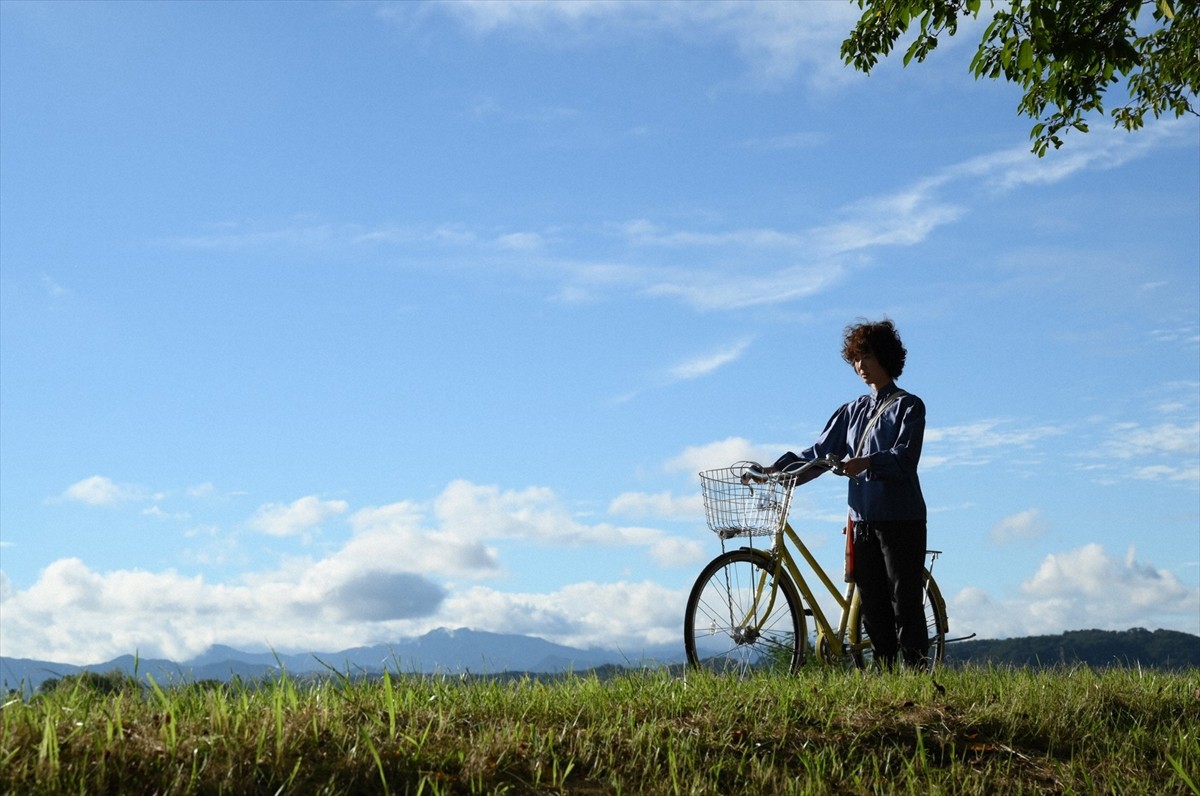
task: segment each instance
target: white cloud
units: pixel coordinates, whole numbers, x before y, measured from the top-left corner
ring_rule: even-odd
[[[499,248],[509,250],[526,252],[535,250],[541,247],[543,243],[542,236],[537,233],[527,232],[502,233],[496,240],[495,245]]]
[[[502,565],[488,539],[510,538],[536,544],[640,547],[661,566],[691,565],[709,552],[696,540],[670,536],[657,529],[583,524],[571,518],[548,489],[505,490],[456,481],[434,502],[432,528],[425,507],[408,501],[362,509],[348,518],[354,535],[342,546],[322,559],[288,558],[275,569],[248,573],[229,583],[213,583],[169,570],[155,573],[138,570],[94,571],[78,558],[61,559],[48,566],[30,588],[18,592],[4,579],[2,641],[6,654],[78,663],[98,662],[130,652],[183,660],[218,642],[258,650],[268,643],[280,649],[334,650],[416,634],[438,626],[470,626],[502,632],[531,632],[568,643],[585,640],[590,644],[640,643],[677,631],[678,609],[664,610],[661,597],[667,590],[653,584],[579,584],[547,595],[511,595],[490,589],[453,587],[454,579],[496,577]],[[297,534],[348,510],[344,501],[322,501],[310,495],[287,506],[265,506],[254,519],[262,530],[281,535]],[[637,610],[654,607],[636,619]]]
[[[1186,457],[1194,460],[1200,453],[1200,422],[1185,424],[1166,422],[1148,426],[1133,422],[1117,423],[1114,428],[1115,436],[1121,441],[1110,446],[1109,454],[1127,459],[1153,455],[1170,457],[1174,460]]]
[[[560,643],[583,648],[602,647],[610,649],[620,646],[635,656],[642,645],[682,643],[680,626],[686,598],[686,591],[670,589],[652,581],[634,583],[624,582],[607,583],[585,582],[572,584],[550,593],[504,593],[481,587],[466,590],[447,600],[445,610],[455,615],[477,617],[480,626],[499,632],[535,635]]]
[[[316,529],[322,523],[346,511],[349,505],[344,501],[338,500],[324,501],[314,496],[305,496],[288,505],[268,504],[261,507],[249,522],[250,527],[274,536],[292,536]]]
[[[37,581],[23,592],[7,586],[2,596],[4,621],[0,628],[0,641],[7,655],[82,664],[103,662],[123,653],[186,660],[218,642],[255,650],[271,645],[288,650],[335,650],[388,637],[387,628],[436,613],[445,595],[444,588],[422,574],[389,568],[389,561],[377,560],[374,565],[352,571],[322,562],[292,562],[272,571],[249,574],[231,583],[209,583],[199,576],[184,576],[171,569],[160,572],[133,570],[94,571],[76,557],[55,561],[41,572]]]
[[[548,488],[534,487],[523,490],[502,490],[494,486],[483,486],[460,480],[450,484],[434,503],[434,510],[442,532],[455,539],[516,539],[548,546],[644,547],[652,552],[678,548],[667,533],[655,528],[616,525],[608,523],[585,524],[573,517]],[[667,558],[659,563],[676,566],[690,562]]]
[[[440,529],[430,527],[424,509],[415,503],[400,502],[378,507],[365,508],[354,513],[349,520],[355,534],[348,544],[320,565],[338,573],[352,573],[376,567],[378,561],[393,561],[407,571],[422,572],[437,576],[478,578],[495,576],[501,571],[497,552],[485,542],[490,536],[484,533],[478,535],[442,524]]]
[[[145,491],[142,487],[118,484],[106,476],[95,475],[73,484],[63,492],[62,498],[95,506],[113,506],[121,503],[140,499],[145,496]]]
[[[949,601],[951,636],[975,632],[985,639],[1060,633],[1065,629],[1092,629],[1123,630],[1131,627],[1172,628],[1200,634],[1200,587],[1182,584],[1172,571],[1138,561],[1131,547],[1123,559],[1112,556],[1100,544],[1093,543],[1075,549],[1046,556],[1034,574],[1022,583],[1019,596],[998,599],[975,587],[962,590]]]
[[[676,633],[681,605],[664,607],[663,595],[675,593],[651,583],[577,584],[543,595],[515,595],[462,582],[503,576],[503,562],[492,540],[516,540],[528,545],[631,549],[661,567],[695,566],[712,552],[697,538],[673,536],[655,528],[582,523],[571,516],[551,490],[539,487],[512,491],[460,481],[449,484],[431,506],[406,501],[361,509],[349,515],[350,539],[321,558],[286,556],[272,568],[247,572],[227,582],[210,582],[201,576],[127,569],[96,571],[76,557],[55,561],[25,590],[15,589],[6,577],[0,584],[3,602],[0,644],[7,655],[94,664],[125,653],[185,660],[217,642],[252,649],[332,651],[422,633],[437,626],[467,626],[501,632],[529,632],[567,643],[638,645]],[[347,503],[306,497],[285,506],[265,506],[253,519],[263,531],[283,535],[299,534],[348,511]]]
[[[257,650],[269,645],[293,649],[340,649],[354,643],[359,628],[433,613],[444,597],[441,587],[415,573],[365,570],[335,581],[322,580],[318,571],[286,568],[227,584],[210,584],[199,576],[185,577],[172,570],[154,573],[137,570],[93,571],[77,558],[52,562],[29,589],[19,592],[10,589],[4,596],[3,646],[6,654],[82,664],[102,662],[118,655],[138,652],[145,657],[191,658],[218,642]]]
[[[699,493],[680,496],[665,492],[653,494],[634,492],[627,492],[619,495],[611,501],[607,511],[613,515],[633,517],[657,517],[669,519],[702,519],[704,515],[702,502]]]
[[[762,446],[740,437],[731,437],[704,445],[687,447],[683,452],[666,463],[666,469],[670,471],[685,471],[694,473],[705,470],[726,467],[738,461],[756,461],[762,463],[773,463],[782,449],[778,446],[771,448]]]
[[[186,490],[188,497],[199,498],[209,497],[215,493],[215,486],[210,482],[204,482],[190,487]]]
[[[1013,542],[1037,539],[1046,535],[1049,529],[1046,521],[1040,509],[1032,508],[1004,518],[991,529],[991,537],[993,542],[999,544],[1008,544]]]
[[[75,557],[52,562],[29,589],[22,591],[10,588],[3,598],[3,644],[6,655],[40,658],[73,663],[93,663],[140,650],[171,656],[187,657],[205,648],[206,623],[201,616],[216,607],[223,623],[254,615],[260,622],[269,617],[271,606],[255,606],[248,595],[239,595],[236,590],[219,593],[205,587],[198,578],[185,578],[172,571],[154,573],[132,570],[96,573]]]
[[[142,515],[165,520],[189,520],[191,515],[186,512],[170,512],[164,511],[159,505],[154,505],[140,511]]]
[[[676,536],[663,536],[650,544],[648,550],[650,558],[661,568],[698,566],[712,557],[711,548],[707,546],[702,538],[695,538]]]
[[[934,229],[959,219],[966,212],[964,208],[939,201],[933,189],[939,186],[937,181],[926,181],[894,193],[872,197],[843,209],[842,214],[847,219],[813,229],[813,236],[826,256],[836,255],[876,246],[911,246],[924,241]]]

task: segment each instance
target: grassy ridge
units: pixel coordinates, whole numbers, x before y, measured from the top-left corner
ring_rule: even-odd
[[[335,678],[303,684],[285,677],[262,688],[227,686],[104,693],[80,686],[4,705],[0,743],[0,793],[84,793],[261,794],[458,793],[702,794],[755,793],[1195,793],[1200,776],[1200,672],[1166,673],[1078,668],[1048,672],[970,669],[941,672],[937,682],[916,674],[887,676],[816,670],[794,677],[735,681],[694,673],[683,680],[658,671],[613,678],[578,677],[552,683],[393,677],[370,681]]]

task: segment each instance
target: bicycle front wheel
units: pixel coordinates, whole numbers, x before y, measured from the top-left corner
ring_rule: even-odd
[[[760,671],[794,673],[803,663],[807,649],[806,625],[801,600],[792,581],[765,552],[749,549],[741,549],[718,556],[701,572],[688,598],[684,621],[685,646],[688,662],[692,667],[739,675]]]
[[[924,667],[931,671],[943,662],[948,625],[948,621],[945,603],[937,584],[930,572],[926,569],[923,604],[929,642],[929,646],[924,659]],[[856,598],[851,609],[849,638],[853,659],[859,668],[873,668],[874,658],[869,639],[864,627],[860,600]]]

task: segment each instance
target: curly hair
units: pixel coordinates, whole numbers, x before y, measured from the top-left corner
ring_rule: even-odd
[[[843,359],[851,365],[864,354],[872,354],[894,380],[901,375],[905,364],[907,352],[892,321],[886,318],[878,322],[870,322],[864,321],[847,326],[844,331],[842,354]]]

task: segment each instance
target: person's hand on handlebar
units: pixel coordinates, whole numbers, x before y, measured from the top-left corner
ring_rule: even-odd
[[[841,464],[841,469],[844,474],[852,477],[856,477],[866,472],[870,467],[870,462],[869,457],[864,456],[847,459]]]
[[[743,467],[741,475],[741,480],[744,485],[752,481],[756,483],[763,483],[774,470],[774,468],[761,465],[756,462],[744,462],[740,463]]]

